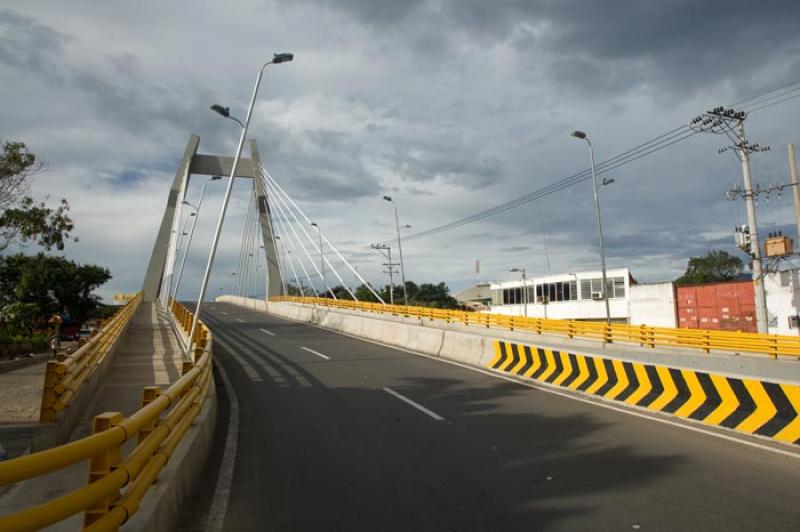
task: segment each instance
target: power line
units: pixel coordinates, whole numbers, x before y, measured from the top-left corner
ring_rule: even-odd
[[[467,225],[509,210],[568,188],[591,178],[590,168],[579,172],[524,195],[486,210],[425,230],[406,236],[405,241],[420,239]],[[597,174],[605,173],[630,163],[687,139],[699,132],[691,130],[687,125],[681,125],[596,165]],[[781,97],[799,90],[800,79],[772,89],[766,90],[738,102],[749,102],[760,106],[751,110],[751,112],[775,105],[796,97],[800,97],[800,93],[783,99]]]

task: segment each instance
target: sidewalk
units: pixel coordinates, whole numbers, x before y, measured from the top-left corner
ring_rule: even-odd
[[[92,418],[98,414],[110,411],[120,412],[127,417],[140,408],[142,387],[155,385],[165,389],[180,377],[183,358],[181,346],[172,328],[167,313],[153,304],[142,303],[133,318],[115,354],[105,380],[98,389],[95,396],[70,437],[70,442],[90,435]],[[6,493],[0,496],[0,515],[4,515],[31,507],[85,486],[87,482],[87,466],[85,462],[80,462],[68,468],[12,486]],[[74,530],[80,528],[82,521],[82,513],[46,530]],[[123,453],[129,452],[137,442],[129,441]]]

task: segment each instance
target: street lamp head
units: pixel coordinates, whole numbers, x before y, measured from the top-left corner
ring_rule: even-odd
[[[285,62],[289,62],[293,60],[293,53],[274,53],[272,63],[277,64]]]
[[[311,222],[310,225],[314,227],[318,227],[318,224],[314,222]]]
[[[511,268],[510,267],[509,272],[515,273],[517,272],[521,272],[522,270],[518,268]]]
[[[582,131],[576,130],[571,133],[571,137],[572,136],[579,139],[584,139],[587,137],[586,133]]]
[[[393,201],[391,196],[385,195],[383,196],[383,200],[390,202],[392,202]]]
[[[224,107],[218,104],[215,104],[211,106],[211,110],[212,110],[217,113],[224,117],[229,118],[230,116],[230,112],[229,107]]]

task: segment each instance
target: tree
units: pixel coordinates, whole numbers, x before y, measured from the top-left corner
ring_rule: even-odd
[[[378,300],[370,290],[365,284],[360,284],[362,285],[358,286],[355,292],[356,297],[359,301],[368,302],[379,302]],[[388,302],[388,299],[385,300]]]
[[[688,266],[686,272],[680,277],[675,280],[675,285],[681,285],[707,283],[727,281],[733,280],[742,272],[743,264],[741,259],[721,250],[711,250],[705,256],[699,257],[691,257],[688,262]]]
[[[61,257],[53,257],[40,253],[34,256],[27,256],[20,254],[0,258],[0,303],[4,307],[15,304],[26,304],[35,306],[35,319],[40,322],[45,322],[53,313],[65,314],[80,322],[84,321],[99,304],[99,297],[92,292],[111,278],[111,274],[107,269],[94,265],[81,265]]]
[[[0,155],[0,234],[0,252],[8,248],[12,243],[33,241],[47,250],[54,248],[62,250],[74,227],[72,220],[68,215],[70,207],[66,199],[62,199],[56,208],[49,207],[43,202],[37,202],[27,194],[29,190],[29,177],[41,168],[41,164],[37,164],[35,155],[29,152],[23,142],[5,142]]]
[[[425,306],[433,306],[439,308],[449,308],[453,309],[459,307],[457,300],[449,295],[449,289],[443,281],[437,284],[426,283],[420,284],[413,300]]]

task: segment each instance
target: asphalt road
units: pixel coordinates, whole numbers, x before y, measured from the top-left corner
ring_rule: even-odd
[[[589,404],[486,375],[479,372],[226,304],[208,305],[203,318],[215,334],[215,353],[232,381],[239,408],[238,443],[224,530],[462,531],[561,530],[579,531],[676,530],[799,530],[800,459],[752,447]],[[204,474],[207,492],[216,482],[224,450],[224,429]],[[197,518],[209,501],[200,497],[185,511]]]

